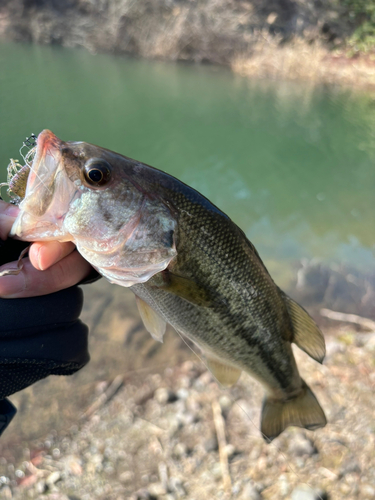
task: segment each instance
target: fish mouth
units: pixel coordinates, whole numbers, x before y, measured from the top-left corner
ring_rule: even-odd
[[[48,130],[44,130],[38,136],[37,140],[36,153],[31,166],[24,199],[19,205],[20,211],[11,229],[10,236],[27,241],[60,239],[60,242],[63,238],[62,224],[64,218],[69,208],[69,204],[75,192],[76,188],[66,174],[63,164],[61,150],[64,143]]]

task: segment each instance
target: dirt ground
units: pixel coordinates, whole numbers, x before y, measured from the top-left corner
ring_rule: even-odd
[[[244,374],[236,385],[228,390],[221,389],[202,363],[172,330],[167,332],[164,344],[155,343],[141,325],[130,293],[124,302],[124,290],[101,283],[87,289],[83,319],[92,327],[91,363],[74,377],[51,377],[12,397],[19,409],[19,415],[2,438],[0,446],[0,498],[62,500],[186,499],[195,500],[214,498],[311,500],[316,499],[371,499],[375,497],[375,372],[374,368],[375,332],[352,324],[340,323],[315,315],[326,336],[327,356],[322,366],[296,348],[295,353],[300,372],[317,396],[327,415],[328,425],[315,433],[291,427],[269,445],[264,442],[258,429],[262,396],[260,385]]]

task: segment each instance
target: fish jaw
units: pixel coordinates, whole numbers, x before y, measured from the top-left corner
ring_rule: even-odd
[[[165,269],[176,255],[175,235],[176,221],[169,207],[154,194],[144,190],[136,178],[137,162],[99,147],[82,142],[63,142],[50,131],[45,130],[38,137],[35,157],[28,178],[24,200],[19,204],[20,212],[11,230],[11,236],[27,241],[45,241],[49,240],[72,241],[85,259],[111,282],[127,287],[147,281],[152,276]],[[94,165],[105,165],[107,179],[102,185],[89,178],[86,171]]]
[[[73,239],[65,229],[63,223],[72,201],[77,197],[79,190],[76,184],[69,179],[62,161],[61,149],[64,143],[49,130],[45,130],[38,135],[36,154],[28,177],[25,196],[19,206],[20,212],[11,229],[10,236],[27,241],[44,240],[51,240],[68,241]]]

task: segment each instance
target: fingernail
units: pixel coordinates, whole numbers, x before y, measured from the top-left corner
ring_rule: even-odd
[[[44,269],[42,265],[42,253],[41,251],[42,247],[40,246],[38,246],[36,253],[37,253],[36,258],[36,262],[37,260],[39,270],[43,271]]]
[[[5,211],[5,214],[11,217],[17,217],[17,214],[18,216],[20,210],[18,206],[14,205],[10,204]]]
[[[26,288],[26,284],[25,277],[24,273],[22,271],[17,275],[12,275],[0,277],[0,297],[6,298],[10,298],[15,295],[21,292]]]

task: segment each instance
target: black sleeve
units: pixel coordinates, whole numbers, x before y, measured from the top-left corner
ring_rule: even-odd
[[[81,289],[76,286],[48,295],[38,297],[15,299],[0,299],[0,436],[15,412],[14,408],[5,397],[18,391],[51,374],[58,375],[71,375],[81,368],[89,361],[88,344],[88,328],[79,319],[83,303],[83,295]],[[18,259],[20,253],[27,243],[9,239],[5,242],[0,241],[0,265]]]

